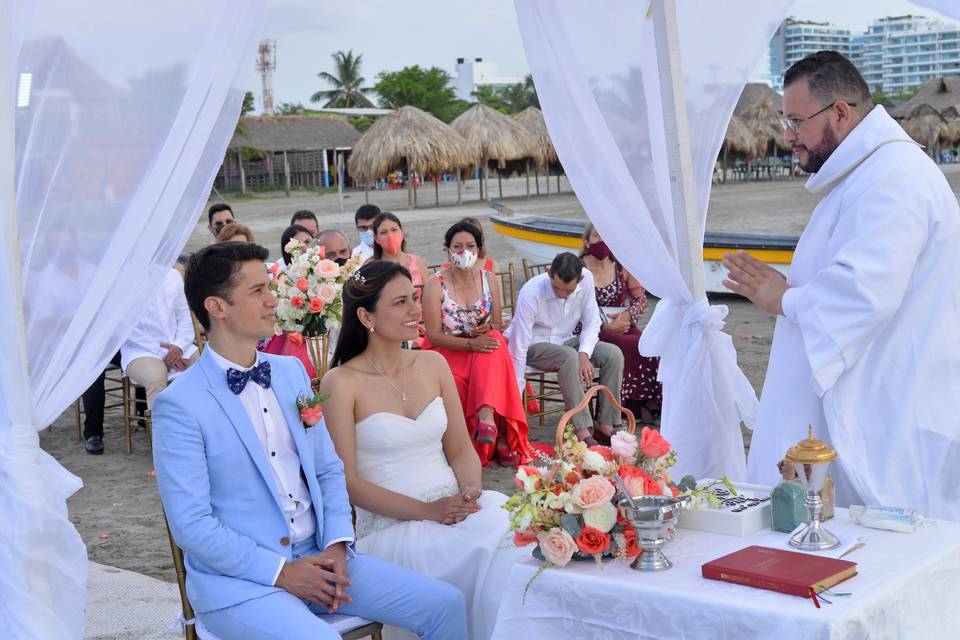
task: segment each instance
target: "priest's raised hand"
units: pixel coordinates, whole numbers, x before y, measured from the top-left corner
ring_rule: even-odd
[[[783,315],[782,302],[783,295],[789,288],[785,277],[778,271],[747,253],[743,251],[738,251],[734,254],[724,253],[723,264],[729,271],[728,277],[723,281],[723,285],[732,291],[747,298],[758,307],[775,315]]]

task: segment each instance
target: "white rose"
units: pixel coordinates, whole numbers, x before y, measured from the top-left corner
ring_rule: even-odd
[[[548,508],[556,510],[562,510],[573,500],[568,492],[562,492],[559,494],[555,494],[551,492],[548,492],[545,498],[545,503]]]
[[[617,511],[613,504],[609,502],[605,502],[591,508],[584,510],[583,515],[584,524],[597,529],[605,533],[610,531],[616,523],[617,517]]]
[[[588,450],[583,453],[582,460],[582,467],[587,470],[595,472],[602,472],[606,466],[607,462],[601,454],[595,451]]]

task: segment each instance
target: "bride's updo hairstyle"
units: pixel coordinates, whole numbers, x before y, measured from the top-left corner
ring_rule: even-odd
[[[368,345],[368,331],[359,320],[357,312],[361,308],[373,313],[386,285],[399,275],[412,281],[410,272],[398,263],[380,260],[372,260],[361,266],[344,284],[342,292],[343,309],[342,314],[342,324],[333,357],[332,366],[336,367],[350,360],[363,352]]]

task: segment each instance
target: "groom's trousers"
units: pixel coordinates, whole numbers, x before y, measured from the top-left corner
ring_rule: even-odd
[[[358,616],[391,625],[409,629],[424,639],[441,640],[467,640],[466,610],[462,593],[451,585],[413,572],[370,556],[358,555],[347,560],[347,572],[352,585],[346,590],[353,601],[341,607],[335,613]],[[223,609],[197,614],[205,627],[223,640],[339,640],[340,634],[318,616],[328,613],[324,608],[300,599],[284,590]],[[293,546],[294,559],[319,553],[312,538]]]

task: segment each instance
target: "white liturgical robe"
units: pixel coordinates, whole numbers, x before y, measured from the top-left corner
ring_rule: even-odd
[[[815,436],[832,444],[840,456],[833,468],[839,506],[853,503],[910,507],[930,516],[960,520],[960,207],[942,172],[879,105],[856,126],[805,185],[810,192],[824,194],[801,237],[787,278],[791,287],[783,298],[784,315],[777,318],[769,363],[748,461],[749,481],[774,485],[779,479],[776,465],[788,448],[806,436],[808,424],[812,424]]]

